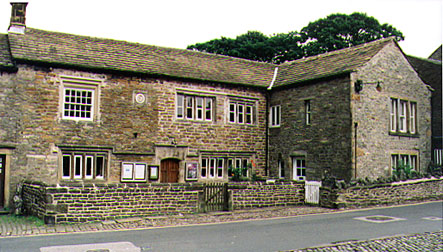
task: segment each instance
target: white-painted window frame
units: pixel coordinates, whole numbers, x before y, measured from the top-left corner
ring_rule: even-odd
[[[280,127],[281,117],[281,106],[279,105],[274,105],[276,106],[271,106],[270,113],[270,127]]]

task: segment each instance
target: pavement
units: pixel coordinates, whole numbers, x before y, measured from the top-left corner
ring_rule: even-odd
[[[240,210],[228,212],[217,212],[183,215],[146,217],[142,218],[131,218],[100,222],[47,225],[41,223],[23,220],[18,221],[16,217],[8,216],[0,216],[0,238],[30,236],[84,232],[114,231],[178,226],[211,223],[217,223],[239,221],[275,218],[314,214],[338,212],[344,210],[328,209],[318,207],[302,206],[287,206],[285,207],[273,207],[256,209]],[[337,244],[331,244],[323,246],[298,250],[294,251],[371,251],[439,251],[443,252],[443,231],[436,232],[410,235],[404,235],[388,237],[365,241],[354,241]]]

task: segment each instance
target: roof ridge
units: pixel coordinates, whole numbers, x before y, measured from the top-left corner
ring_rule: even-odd
[[[283,63],[279,66],[287,66],[305,61],[318,60],[316,59],[332,56],[337,54],[346,53],[347,51],[354,50],[366,47],[372,46],[376,44],[380,44],[384,43],[388,41],[393,41],[395,37],[391,36],[389,37],[376,40],[353,46],[340,49],[328,52],[299,59]]]
[[[59,34],[72,37],[85,38],[89,38],[89,39],[106,41],[110,42],[114,42],[128,45],[137,46],[148,48],[165,49],[172,51],[185,52],[189,54],[206,56],[219,58],[222,59],[235,59],[236,61],[240,61],[254,64],[265,65],[272,67],[279,66],[276,64],[251,60],[237,57],[218,54],[206,52],[197,51],[186,49],[154,45],[148,44],[144,44],[139,42],[135,42],[123,40],[91,36],[68,33],[56,31],[51,31],[40,29],[30,27],[26,27],[28,33],[28,30],[47,33]]]

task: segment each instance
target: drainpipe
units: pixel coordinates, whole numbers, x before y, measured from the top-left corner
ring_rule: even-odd
[[[266,98],[265,125],[266,132],[265,137],[265,145],[266,143],[265,150],[266,154],[265,155],[265,176],[269,176],[269,113],[270,95],[271,97],[270,92],[266,92],[265,95]],[[269,86],[266,90],[271,91],[277,77],[278,71],[278,67],[275,67],[273,77]]]
[[[354,123],[354,127],[355,131],[354,129],[355,134],[354,137],[354,143],[355,141],[354,146],[355,147],[354,154],[354,163],[355,167],[354,178],[357,179],[357,146],[358,148],[357,141],[358,140],[357,137],[358,123],[356,122]]]

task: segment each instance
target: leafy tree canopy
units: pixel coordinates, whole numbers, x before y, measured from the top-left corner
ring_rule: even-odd
[[[394,36],[398,42],[404,39],[402,33],[390,25],[386,24],[381,24],[374,18],[362,13],[354,13],[350,15],[340,14],[332,14],[325,18],[310,23],[299,32],[295,31],[287,33],[275,34],[269,37],[258,31],[249,31],[245,34],[239,35],[234,39],[223,37],[206,42],[188,46],[187,49],[219,54],[265,62],[279,63],[349,47],[379,39]]]

